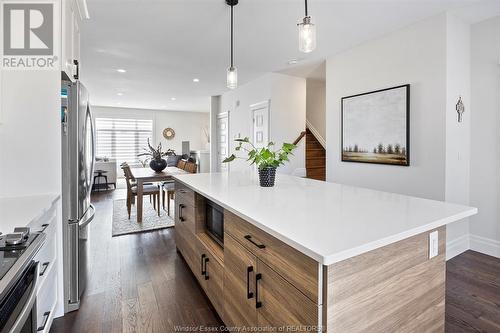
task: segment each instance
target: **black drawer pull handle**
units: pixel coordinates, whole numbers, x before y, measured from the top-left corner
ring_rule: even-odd
[[[45,273],[50,263],[51,262],[45,262],[42,264],[42,268],[39,274],[39,276],[43,276]]]
[[[42,230],[42,232],[46,230],[49,225],[50,224],[43,224],[41,225],[42,229],[41,232]]]
[[[252,240],[252,236],[250,235],[245,235],[244,238],[248,240],[250,242],[256,246],[261,249],[264,249],[266,246],[263,244],[259,244]]]
[[[255,277],[255,287],[256,307],[257,309],[261,307],[262,307],[262,303],[263,302],[259,301],[258,292],[258,281],[262,279],[262,275],[261,273],[257,273]]]
[[[182,212],[183,214],[183,208],[185,208],[185,205],[183,204],[179,204],[179,219],[182,223],[183,222],[185,221],[185,217],[184,219]]]
[[[201,256],[201,275],[205,275],[206,272],[204,266],[205,261],[204,260],[206,256],[207,255],[203,254]]]
[[[209,258],[207,256],[205,259],[205,280],[209,280],[208,270],[207,267],[207,263],[209,262]]]
[[[249,266],[248,268],[247,266],[247,299],[250,299],[254,297],[253,292],[250,291],[250,273],[253,272],[253,266]]]
[[[50,316],[50,311],[48,311],[44,313],[43,316],[44,317],[42,326],[41,326],[37,328],[37,332],[45,330],[46,325]]]

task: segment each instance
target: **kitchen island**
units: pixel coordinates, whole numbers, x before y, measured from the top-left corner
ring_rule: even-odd
[[[275,188],[259,188],[257,177],[247,173],[176,175],[176,233],[177,247],[198,279],[221,318],[228,327],[251,327],[280,331],[309,330],[320,327],[329,332],[383,332],[444,331],[445,253],[446,225],[478,213],[475,208],[396,194],[282,175],[278,176]],[[223,210],[223,241],[207,227],[207,212],[213,203]]]

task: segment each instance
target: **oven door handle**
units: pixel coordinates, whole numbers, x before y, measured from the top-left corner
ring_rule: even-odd
[[[31,313],[34,304],[35,304],[38,287],[39,282],[39,278],[40,265],[37,261],[35,271],[33,287],[28,298],[26,303],[20,313],[9,332],[10,333],[18,333],[22,330],[27,319]]]

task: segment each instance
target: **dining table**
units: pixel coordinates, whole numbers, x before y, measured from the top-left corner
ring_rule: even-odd
[[[184,174],[189,173],[182,169],[175,167],[168,167],[161,172],[157,172],[149,168],[134,167],[136,168],[131,168],[131,172],[136,181],[137,187],[137,222],[142,224],[143,214],[143,187],[144,183],[151,182],[160,182],[167,181],[172,179],[174,175],[180,174]]]

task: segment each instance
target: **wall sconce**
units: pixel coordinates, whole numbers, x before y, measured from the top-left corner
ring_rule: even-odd
[[[462,100],[461,96],[460,96],[457,103],[456,104],[456,110],[458,114],[458,121],[460,124],[463,120],[463,116],[462,116],[465,110],[465,107],[462,101]]]

